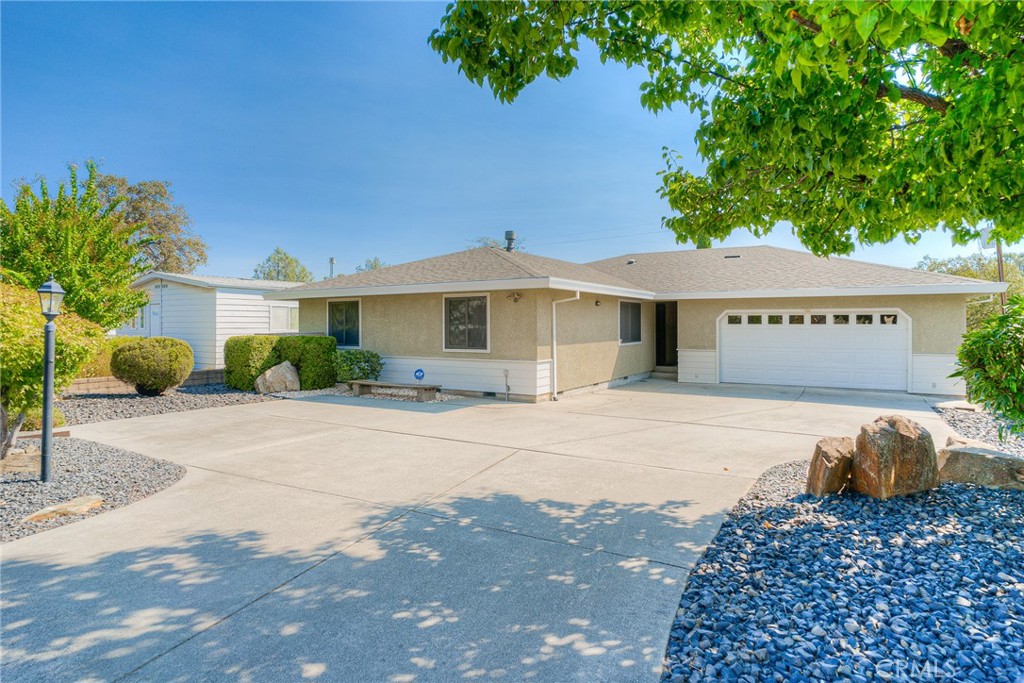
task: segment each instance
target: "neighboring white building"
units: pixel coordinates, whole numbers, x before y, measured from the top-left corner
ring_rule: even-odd
[[[116,331],[118,335],[153,337],[160,336],[178,338],[189,343],[194,353],[196,371],[224,367],[224,342],[232,336],[255,334],[285,334],[298,332],[298,301],[268,301],[263,298],[264,293],[280,291],[300,284],[296,282],[176,274],[153,271],[132,282],[132,288],[149,293],[149,303],[141,309],[137,317]]]

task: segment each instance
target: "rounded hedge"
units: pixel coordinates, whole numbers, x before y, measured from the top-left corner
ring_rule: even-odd
[[[191,373],[194,363],[194,357],[190,345],[182,340],[165,337],[151,337],[137,340],[114,349],[111,355],[110,367],[114,376],[124,382],[134,385],[139,394],[150,396],[158,395],[181,384]]]

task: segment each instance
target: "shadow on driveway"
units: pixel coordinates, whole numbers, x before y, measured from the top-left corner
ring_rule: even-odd
[[[719,514],[683,521],[687,500],[654,505],[601,500],[585,506],[496,494],[486,498],[457,498],[432,511],[410,511],[396,520],[384,511],[364,518],[360,525],[370,535],[336,553],[337,543],[287,552],[269,551],[259,533],[197,532],[172,543],[106,553],[83,565],[15,557],[3,563],[3,678],[13,681],[118,680],[147,681],[438,681],[483,679],[554,681],[657,681],[668,634],[687,573],[722,521]],[[679,563],[666,564],[613,553],[595,547],[597,537],[665,535],[665,527],[678,536]],[[513,518],[507,529],[477,525],[478,518]]]

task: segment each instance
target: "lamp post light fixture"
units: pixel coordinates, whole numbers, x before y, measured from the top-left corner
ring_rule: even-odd
[[[56,328],[54,320],[60,313],[61,304],[65,294],[64,290],[52,277],[38,289],[42,314],[47,321],[44,327],[44,390],[42,414],[42,434],[41,479],[44,483],[50,480],[52,442],[53,403],[54,399],[55,335]]]

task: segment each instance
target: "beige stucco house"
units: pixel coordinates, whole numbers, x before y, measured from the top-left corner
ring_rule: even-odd
[[[334,335],[340,347],[374,350],[385,358],[384,382],[440,384],[447,389],[527,400],[546,400],[563,392],[645,378],[654,372],[692,383],[746,383],[857,388],[959,395],[963,386],[949,378],[965,324],[965,309],[971,299],[1000,292],[1006,285],[838,258],[824,259],[803,252],[759,246],[633,254],[583,265],[487,246],[264,294],[266,299],[299,301],[299,332]]]

